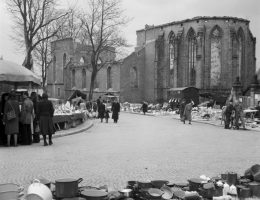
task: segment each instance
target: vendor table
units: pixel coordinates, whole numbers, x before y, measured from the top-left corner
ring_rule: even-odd
[[[248,109],[244,110],[244,112],[245,114],[250,113],[250,117],[253,121],[254,119],[254,117],[256,113],[258,110],[255,110]]]
[[[53,122],[58,128],[60,131],[60,124],[63,123],[64,123],[64,128],[67,129],[71,126],[75,127],[77,122],[82,121],[80,122],[84,121],[85,117],[84,113],[74,113],[70,115],[54,115],[53,120]]]

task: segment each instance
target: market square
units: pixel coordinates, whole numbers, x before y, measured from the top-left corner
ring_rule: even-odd
[[[69,1],[53,0],[6,0],[0,2],[0,189],[0,200],[179,200],[215,200],[260,199],[260,164],[259,160],[260,132],[260,94],[259,13],[260,2],[240,0],[219,1],[195,0],[180,1],[174,0],[73,0]]]

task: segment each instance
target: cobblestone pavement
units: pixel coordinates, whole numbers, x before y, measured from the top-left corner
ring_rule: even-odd
[[[94,125],[91,129],[79,134],[55,138],[52,146],[43,147],[42,143],[29,146],[9,147],[0,147],[0,183],[14,182],[27,187],[34,178],[44,177],[53,181],[56,179],[69,177],[74,178],[83,177],[82,185],[100,186],[106,184],[112,189],[119,189],[125,186],[127,180],[142,180],[165,179],[176,182],[181,182],[185,181],[189,178],[197,177],[203,174],[210,176],[214,176],[219,174],[228,170],[237,172],[241,174],[252,165],[256,163],[260,163],[260,132],[254,131],[246,131],[226,130],[220,127],[201,123],[183,124],[179,121],[170,117],[156,117],[128,114],[130,113],[121,113],[118,125],[111,122],[111,118],[108,124],[99,122],[99,120],[94,120]]]

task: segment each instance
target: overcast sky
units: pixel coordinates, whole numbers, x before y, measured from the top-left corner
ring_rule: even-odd
[[[252,33],[257,40],[256,48],[257,68],[260,68],[260,45],[259,41],[260,35],[260,0],[122,0],[122,6],[125,11],[125,14],[132,19],[124,30],[124,34],[129,43],[135,46],[136,42],[136,30],[143,29],[146,24],[153,25],[158,25],[174,21],[183,20],[188,18],[192,18],[196,16],[229,16],[242,18],[250,20],[250,28]],[[13,61],[17,63],[22,63],[24,56],[23,49],[18,49],[10,37],[12,30],[11,24],[12,24],[11,18],[5,6],[5,0],[0,0],[0,55],[3,55],[4,59]],[[61,3],[66,4],[73,0],[62,0]],[[79,4],[85,0],[78,0]]]

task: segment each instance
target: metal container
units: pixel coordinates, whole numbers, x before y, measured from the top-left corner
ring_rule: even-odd
[[[101,190],[91,189],[83,189],[85,190],[81,191],[81,197],[83,197],[88,200],[102,200],[106,199],[106,198],[108,194],[107,192]]]
[[[238,178],[237,173],[232,172],[228,172],[227,177],[227,183],[231,186],[232,185],[236,185],[237,183],[237,176]]]
[[[166,180],[154,180],[150,182],[152,183],[152,185],[156,188],[160,189],[163,185],[168,185],[166,184],[170,182]]]
[[[79,194],[79,184],[83,179],[81,178],[77,179],[68,178],[64,179],[61,179],[55,180],[55,194],[56,198],[68,198],[77,197]]]
[[[258,182],[252,182],[248,184],[249,187],[251,191],[252,196],[254,197],[258,197],[259,199],[260,195],[260,183]]]
[[[132,197],[132,189],[124,189],[119,192],[121,193],[126,197]]]

